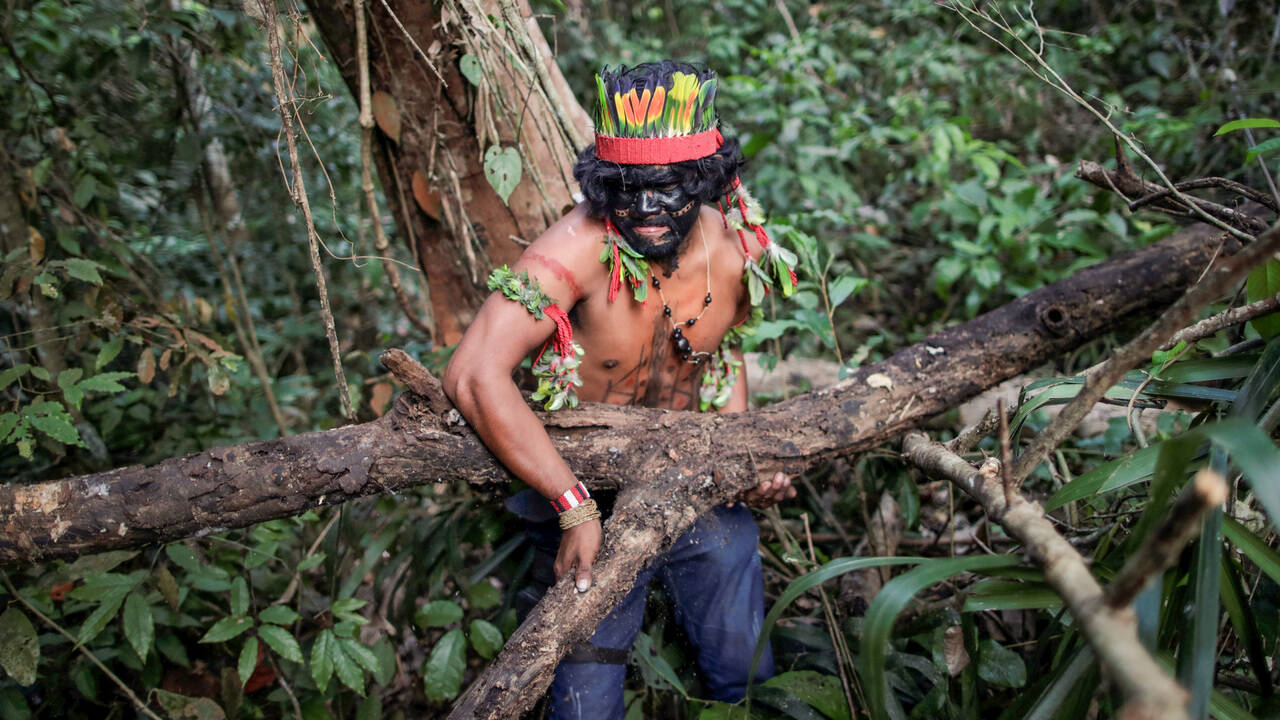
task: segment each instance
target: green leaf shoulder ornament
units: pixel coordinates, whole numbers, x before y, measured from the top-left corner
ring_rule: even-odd
[[[556,330],[534,360],[532,370],[539,384],[531,397],[549,411],[578,407],[579,401],[575,388],[582,385],[578,372],[584,351],[572,338],[572,328],[566,312],[552,299],[546,295],[535,278],[531,278],[527,272],[516,273],[505,265],[493,270],[488,279],[488,288],[502,293],[505,297],[522,305],[538,320],[548,316],[556,323]]]

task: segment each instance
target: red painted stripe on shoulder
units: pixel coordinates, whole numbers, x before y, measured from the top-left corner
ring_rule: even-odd
[[[582,297],[583,293],[580,285],[573,274],[561,263],[557,260],[539,253],[527,250],[522,256],[542,265],[552,272],[555,277],[568,286],[575,299]]]

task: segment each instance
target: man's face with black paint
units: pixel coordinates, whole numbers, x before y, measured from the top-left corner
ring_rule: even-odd
[[[697,198],[685,190],[677,173],[667,165],[627,167],[621,180],[609,193],[609,216],[618,231],[633,249],[650,259],[662,260],[671,258],[677,254],[697,219],[701,203]]]

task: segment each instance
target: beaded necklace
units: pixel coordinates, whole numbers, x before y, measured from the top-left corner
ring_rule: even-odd
[[[697,365],[707,359],[712,357],[712,353],[694,351],[688,339],[683,334],[683,329],[679,326],[692,327],[705,313],[712,302],[709,246],[699,218],[698,222],[701,239],[704,249],[706,277],[706,293],[701,310],[698,315],[677,323],[662,291],[661,284],[656,274],[651,274],[651,280],[663,304],[663,314],[670,324],[672,329],[672,339],[682,359],[686,362]]]

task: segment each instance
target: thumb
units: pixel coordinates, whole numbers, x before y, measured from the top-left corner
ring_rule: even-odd
[[[593,559],[580,555],[577,565],[575,576],[575,583],[576,589],[579,593],[583,593],[590,589],[592,582],[591,565]]]

